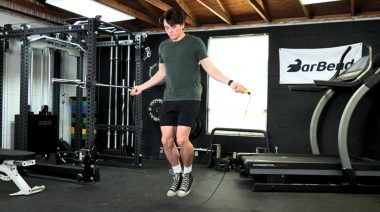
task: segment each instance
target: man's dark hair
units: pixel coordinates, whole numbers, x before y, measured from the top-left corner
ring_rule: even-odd
[[[177,8],[171,8],[162,15],[159,19],[159,23],[162,27],[164,25],[164,21],[165,19],[167,23],[172,26],[177,24],[181,24],[180,25],[185,23],[185,15],[183,11],[181,9]]]

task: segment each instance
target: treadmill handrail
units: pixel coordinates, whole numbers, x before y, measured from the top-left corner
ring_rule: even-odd
[[[348,130],[351,118],[357,106],[361,100],[370,89],[380,82],[380,68],[379,68],[367,79],[366,79],[365,83],[359,87],[351,97],[348,102],[344,110],[339,123],[338,134],[338,148],[343,170],[348,170],[352,173],[355,173],[352,169],[352,163],[349,155],[348,148]]]
[[[320,155],[319,145],[318,140],[318,131],[319,123],[321,119],[320,118],[329,102],[332,100],[335,95],[335,91],[332,89],[328,89],[320,99],[315,107],[310,121],[309,136],[310,147],[313,155]]]
[[[371,74],[372,67],[373,65],[373,61],[372,48],[370,45],[364,44],[368,49],[368,59],[366,64],[366,68],[362,71],[361,72],[354,80],[350,81],[341,81],[341,82],[322,80],[314,80],[315,85],[320,86],[340,87],[354,87],[360,85],[369,74]]]
[[[343,70],[344,66],[343,64],[344,60],[344,59],[348,53],[352,48],[351,46],[348,46],[344,53],[342,55],[340,59],[340,63],[339,61],[338,66],[336,72],[333,76],[334,77],[330,78],[330,81],[334,79],[339,76],[341,70]]]

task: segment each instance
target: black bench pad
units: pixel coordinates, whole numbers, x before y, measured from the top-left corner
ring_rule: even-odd
[[[5,160],[31,160],[35,159],[36,155],[34,152],[24,151],[20,150],[2,149],[0,149],[0,161]]]

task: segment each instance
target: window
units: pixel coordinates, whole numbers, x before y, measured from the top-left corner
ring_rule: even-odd
[[[209,83],[207,95],[208,97],[207,128],[209,134],[215,127],[232,128],[255,129],[266,130],[267,116],[267,93],[268,59],[268,35],[264,34],[258,35],[250,35],[227,37],[210,37],[208,45],[208,53],[215,66],[220,70],[228,77],[242,84],[247,87],[252,95],[235,93],[226,85],[216,81],[212,77],[208,77]],[[224,132],[223,134],[233,134],[246,135],[247,133]]]

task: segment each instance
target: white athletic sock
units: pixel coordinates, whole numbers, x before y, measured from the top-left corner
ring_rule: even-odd
[[[173,172],[177,174],[177,173],[181,173],[182,171],[181,164],[176,165],[178,166],[172,166]]]
[[[188,167],[184,167],[184,173],[186,174],[187,173],[191,173],[192,169],[192,166]]]

